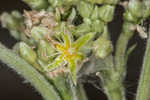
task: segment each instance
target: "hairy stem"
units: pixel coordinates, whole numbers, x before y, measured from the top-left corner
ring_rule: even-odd
[[[150,91],[150,75],[149,77],[150,73],[150,36],[149,37],[146,48],[146,50],[143,62],[143,68],[141,74],[138,88],[136,98],[136,100],[150,100],[150,95],[149,97]],[[150,33],[149,31],[149,36],[150,34]]]
[[[5,63],[7,64],[19,74],[21,75],[27,80],[31,83],[31,85],[35,87],[38,92],[42,95],[45,100],[61,100],[59,96],[57,94],[52,85],[48,83],[48,81],[38,72],[30,65],[27,63],[17,55],[10,50],[5,47],[1,44],[0,45],[0,60]]]
[[[124,87],[122,81],[123,80],[120,80],[118,72],[116,72],[116,70],[114,68],[113,60],[113,56],[110,56],[106,58],[105,57],[104,61],[107,67],[108,66],[109,66],[109,70],[107,70],[103,71],[98,74],[97,72],[97,75],[102,79],[103,87],[104,91],[108,98],[108,100],[126,100],[125,97],[125,92]],[[109,74],[109,78],[108,76]]]
[[[126,73],[126,66],[125,68],[126,64],[125,60],[126,58],[125,59],[126,53],[126,51],[128,43],[131,37],[133,36],[134,32],[133,30],[134,24],[133,24],[126,22],[125,22],[123,26],[123,31],[120,36],[117,42],[115,56],[115,64],[116,70],[118,73],[118,77],[122,79],[122,77],[123,79]]]
[[[106,94],[108,98],[108,100],[125,100],[125,94],[124,96],[125,92],[124,94],[124,89],[121,83],[117,81],[109,81],[111,82],[107,84],[106,87],[104,85],[104,89]]]

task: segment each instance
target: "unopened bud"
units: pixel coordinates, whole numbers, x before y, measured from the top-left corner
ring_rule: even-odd
[[[37,57],[36,53],[32,50],[32,48],[25,43],[23,42],[21,42],[19,46],[20,50],[20,56],[28,62],[28,63],[33,64],[36,62]]]
[[[80,15],[84,18],[89,18],[93,10],[93,5],[89,3],[83,1],[79,1],[81,2],[77,5],[77,10],[78,10]]]
[[[101,4],[117,4],[119,0],[86,0],[92,3]]]
[[[92,13],[91,18],[91,19],[96,20],[99,16],[99,11],[98,6],[95,6],[95,7]]]
[[[22,22],[22,17],[19,12],[15,11],[14,10],[11,14],[5,13],[4,13],[0,16],[0,20],[2,24],[2,26],[9,29],[11,33],[11,34],[14,38],[19,39],[20,37],[20,27],[21,27],[23,23]]]
[[[129,3],[128,7],[129,11],[130,13],[131,11],[131,15],[132,13],[135,17],[139,17],[138,18],[143,16],[144,8],[144,6],[142,2],[138,0],[131,0]]]
[[[42,39],[45,39],[47,35],[51,34],[50,33],[48,29],[48,28],[40,26],[36,26],[32,28],[31,32],[31,36],[34,40],[34,41],[38,42]]]
[[[48,6],[48,1],[46,0],[22,0],[25,2],[30,5],[31,8],[38,10],[42,9],[46,9]]]
[[[43,70],[39,65],[37,62],[37,56],[35,51],[29,46],[25,43],[24,42],[20,42],[19,47],[20,56],[26,61],[30,64],[34,66],[32,67],[35,67],[37,70],[42,72]]]
[[[99,32],[99,33],[103,32],[104,28],[104,23],[103,22],[99,20],[95,20],[94,22],[93,20],[92,26],[92,30],[95,32]]]
[[[150,0],[145,0],[143,1],[146,8],[145,7],[144,16],[142,17],[146,18],[150,16]]]
[[[53,47],[52,49],[52,45],[43,40],[41,40],[39,44],[38,51],[38,55],[39,57],[42,61],[47,62],[51,60],[53,59],[51,58],[53,58],[57,55],[54,55],[55,50],[54,49]]]
[[[87,24],[83,23],[84,24],[79,24],[81,25],[77,26],[76,32],[74,32],[75,37],[76,36],[80,36],[86,33],[89,33],[91,30],[91,26]]]
[[[99,8],[99,15],[100,19],[107,23],[113,20],[114,15],[115,7],[111,5],[103,5],[103,6]]]
[[[127,9],[126,12],[124,14],[125,21],[126,20],[130,22],[137,23],[138,19],[139,18],[135,18]]]
[[[94,43],[94,52],[96,56],[103,59],[109,55],[112,51],[113,49],[111,41],[102,37],[99,37]]]

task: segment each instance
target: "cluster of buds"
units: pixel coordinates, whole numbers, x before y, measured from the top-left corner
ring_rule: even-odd
[[[31,6],[35,10],[29,11],[24,10],[24,14],[23,16],[18,12],[16,11],[11,14],[6,13],[2,14],[1,19],[3,26],[8,28],[11,32],[12,36],[21,41],[20,43],[14,46],[15,50],[19,50],[15,53],[17,53],[25,60],[30,64],[36,68],[39,72],[44,73],[51,78],[52,76],[56,77],[58,73],[68,73],[70,74],[74,84],[78,83],[77,82],[77,74],[85,61],[89,57],[94,54],[97,57],[103,59],[111,54],[113,49],[112,44],[109,38],[109,35],[107,27],[107,23],[111,22],[113,19],[115,7],[114,5],[109,5],[106,1],[103,6],[98,6],[93,0],[92,4],[90,0],[86,1],[80,0],[82,1],[76,0],[37,0],[39,1],[31,0],[23,0]],[[79,15],[83,18],[83,22],[77,25],[72,23]],[[65,4],[68,7],[64,7]],[[113,1],[109,0],[107,1]]]
[[[133,24],[130,29],[131,31],[136,30],[138,31],[140,37],[142,38],[146,38],[148,37],[145,31],[145,30],[144,26],[143,28],[142,25],[137,25],[142,22],[143,22],[144,19],[150,16],[150,8],[149,4],[150,6],[150,1],[148,0],[141,1],[139,0],[132,0],[128,3],[127,3],[128,5],[124,7],[126,8],[126,12],[124,14],[124,18],[128,23],[132,23]],[[126,27],[126,25],[123,26]]]
[[[31,64],[36,67],[39,71],[48,73],[52,72],[51,74],[55,76],[54,71],[56,72],[65,72],[67,71],[55,71],[56,70],[60,70],[60,68],[64,67],[66,68],[62,70],[69,70],[68,72],[70,72],[73,80],[74,84],[76,84],[77,76],[76,78],[77,70],[77,66],[81,63],[85,56],[83,52],[80,52],[81,48],[88,42],[92,39],[94,35],[93,33],[89,33],[83,36],[76,40],[73,37],[70,30],[68,29],[73,27],[74,26],[67,22],[62,22],[58,20],[57,19],[57,14],[51,14],[53,13],[48,14],[44,14],[44,12],[40,12],[38,13],[34,11],[30,12],[25,11],[25,21],[26,23],[25,28],[26,26],[25,32],[26,36],[28,39],[33,41],[32,47],[28,44],[26,44],[27,42],[20,43],[20,44],[19,48],[21,57]]]
[[[136,24],[140,22],[142,19],[147,18],[150,14],[150,8],[149,4],[150,6],[150,1],[148,0],[141,1],[139,0],[131,0],[131,2],[129,2],[128,6],[125,8],[127,9],[125,13],[124,14],[124,18],[129,22],[136,23]]]

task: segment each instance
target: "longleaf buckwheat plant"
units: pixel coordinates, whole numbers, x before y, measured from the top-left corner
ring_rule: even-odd
[[[135,31],[137,31],[142,39],[147,39],[147,43],[145,55],[143,61],[143,67],[141,74],[137,91],[136,100],[150,100],[150,76],[149,78],[150,70],[150,49],[149,51],[150,43],[150,36],[149,38],[150,30],[144,26],[145,21],[150,18],[150,0],[80,0],[22,0],[31,8],[30,12],[24,9],[23,14],[16,10],[9,13],[5,12],[0,15],[0,20],[3,27],[8,29],[10,33],[18,42],[14,45],[12,49],[8,49],[2,44],[0,44],[0,60],[5,63],[30,82],[33,87],[41,94],[44,100],[86,100],[88,99],[83,87],[83,82],[88,80],[83,77],[93,75],[98,78],[99,78],[98,82],[101,85],[102,89],[108,98],[108,100],[126,100],[126,90],[124,84],[124,80],[126,76],[127,70],[127,64],[128,58],[131,52],[135,49],[136,45],[128,47],[129,40],[134,36]],[[124,8],[123,19],[124,20],[123,25],[122,31],[115,45],[112,42],[111,36],[111,32],[108,27],[108,24],[113,21],[116,11],[116,7],[119,5]]]

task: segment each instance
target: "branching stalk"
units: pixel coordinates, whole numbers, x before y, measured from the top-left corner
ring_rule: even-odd
[[[149,93],[150,95],[150,36],[149,37],[147,43],[146,50],[144,58],[143,62],[144,61],[142,70],[141,74],[138,88],[136,98],[136,100],[149,100],[150,98]],[[150,33],[149,31],[149,36],[150,34]]]
[[[125,58],[127,46],[130,39],[133,35],[134,33],[133,28],[134,26],[135,25],[127,22],[125,22],[123,26],[123,31],[120,36],[117,42],[116,48],[115,61],[115,66],[118,73],[118,75],[121,79],[124,78],[124,77],[126,73],[126,66],[125,68],[126,64],[125,59],[127,58]]]

